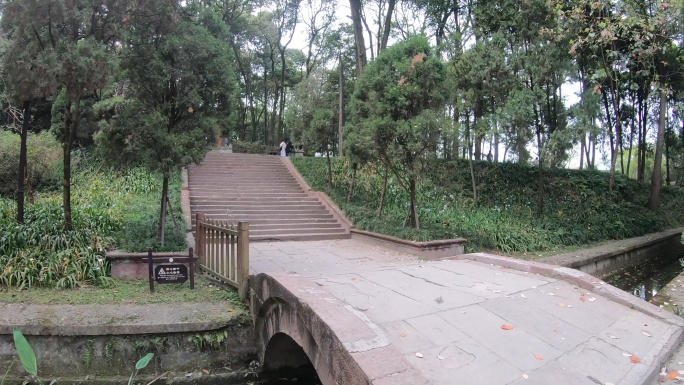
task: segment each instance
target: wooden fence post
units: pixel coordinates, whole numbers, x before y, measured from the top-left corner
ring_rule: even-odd
[[[196,236],[196,248],[195,252],[198,257],[198,264],[197,269],[201,265],[206,266],[205,246],[206,242],[206,237],[205,230],[200,224],[200,222],[205,220],[205,214],[201,213],[197,213],[196,216],[195,230]]]
[[[237,280],[239,284],[239,294],[241,298],[248,299],[249,293],[249,223],[245,222],[238,222],[237,231],[238,229],[237,262]]]

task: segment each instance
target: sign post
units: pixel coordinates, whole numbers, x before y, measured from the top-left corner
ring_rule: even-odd
[[[181,284],[190,279],[190,288],[194,290],[194,276],[195,264],[193,252],[193,248],[190,248],[188,257],[180,257],[172,255],[163,255],[153,256],[152,249],[148,250],[148,262],[149,284],[151,293],[155,293],[154,284],[155,280],[159,284],[172,284],[170,283]],[[154,260],[156,259],[159,261],[165,259],[164,263],[155,265]],[[187,265],[182,262],[187,262]]]

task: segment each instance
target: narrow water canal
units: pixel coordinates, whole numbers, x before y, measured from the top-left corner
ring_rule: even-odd
[[[678,276],[684,269],[684,252],[678,251],[669,253],[657,258],[650,259],[640,264],[628,269],[609,276],[604,280],[608,283],[632,294],[646,301],[650,301],[662,288]]]

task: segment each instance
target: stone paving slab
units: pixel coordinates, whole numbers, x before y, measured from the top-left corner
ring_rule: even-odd
[[[251,245],[252,271],[282,273],[309,282],[364,315],[383,332],[391,347],[405,357],[414,369],[372,380],[373,384],[481,384],[641,384],[654,380],[662,364],[682,339],[682,320],[620,291],[590,276],[570,269],[482,254],[468,255],[449,260],[421,261],[413,256],[360,244],[353,240],[328,241]],[[639,356],[641,363],[631,363],[631,355]],[[512,325],[512,330],[503,330],[501,325]],[[375,353],[374,360],[383,355]]]

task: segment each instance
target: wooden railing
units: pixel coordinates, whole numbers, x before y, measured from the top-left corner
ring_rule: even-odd
[[[208,274],[225,283],[237,288],[241,297],[246,299],[248,295],[249,261],[249,222],[239,222],[235,225],[222,221],[207,219],[204,214],[198,213],[196,217],[196,252],[199,259],[199,268]]]

